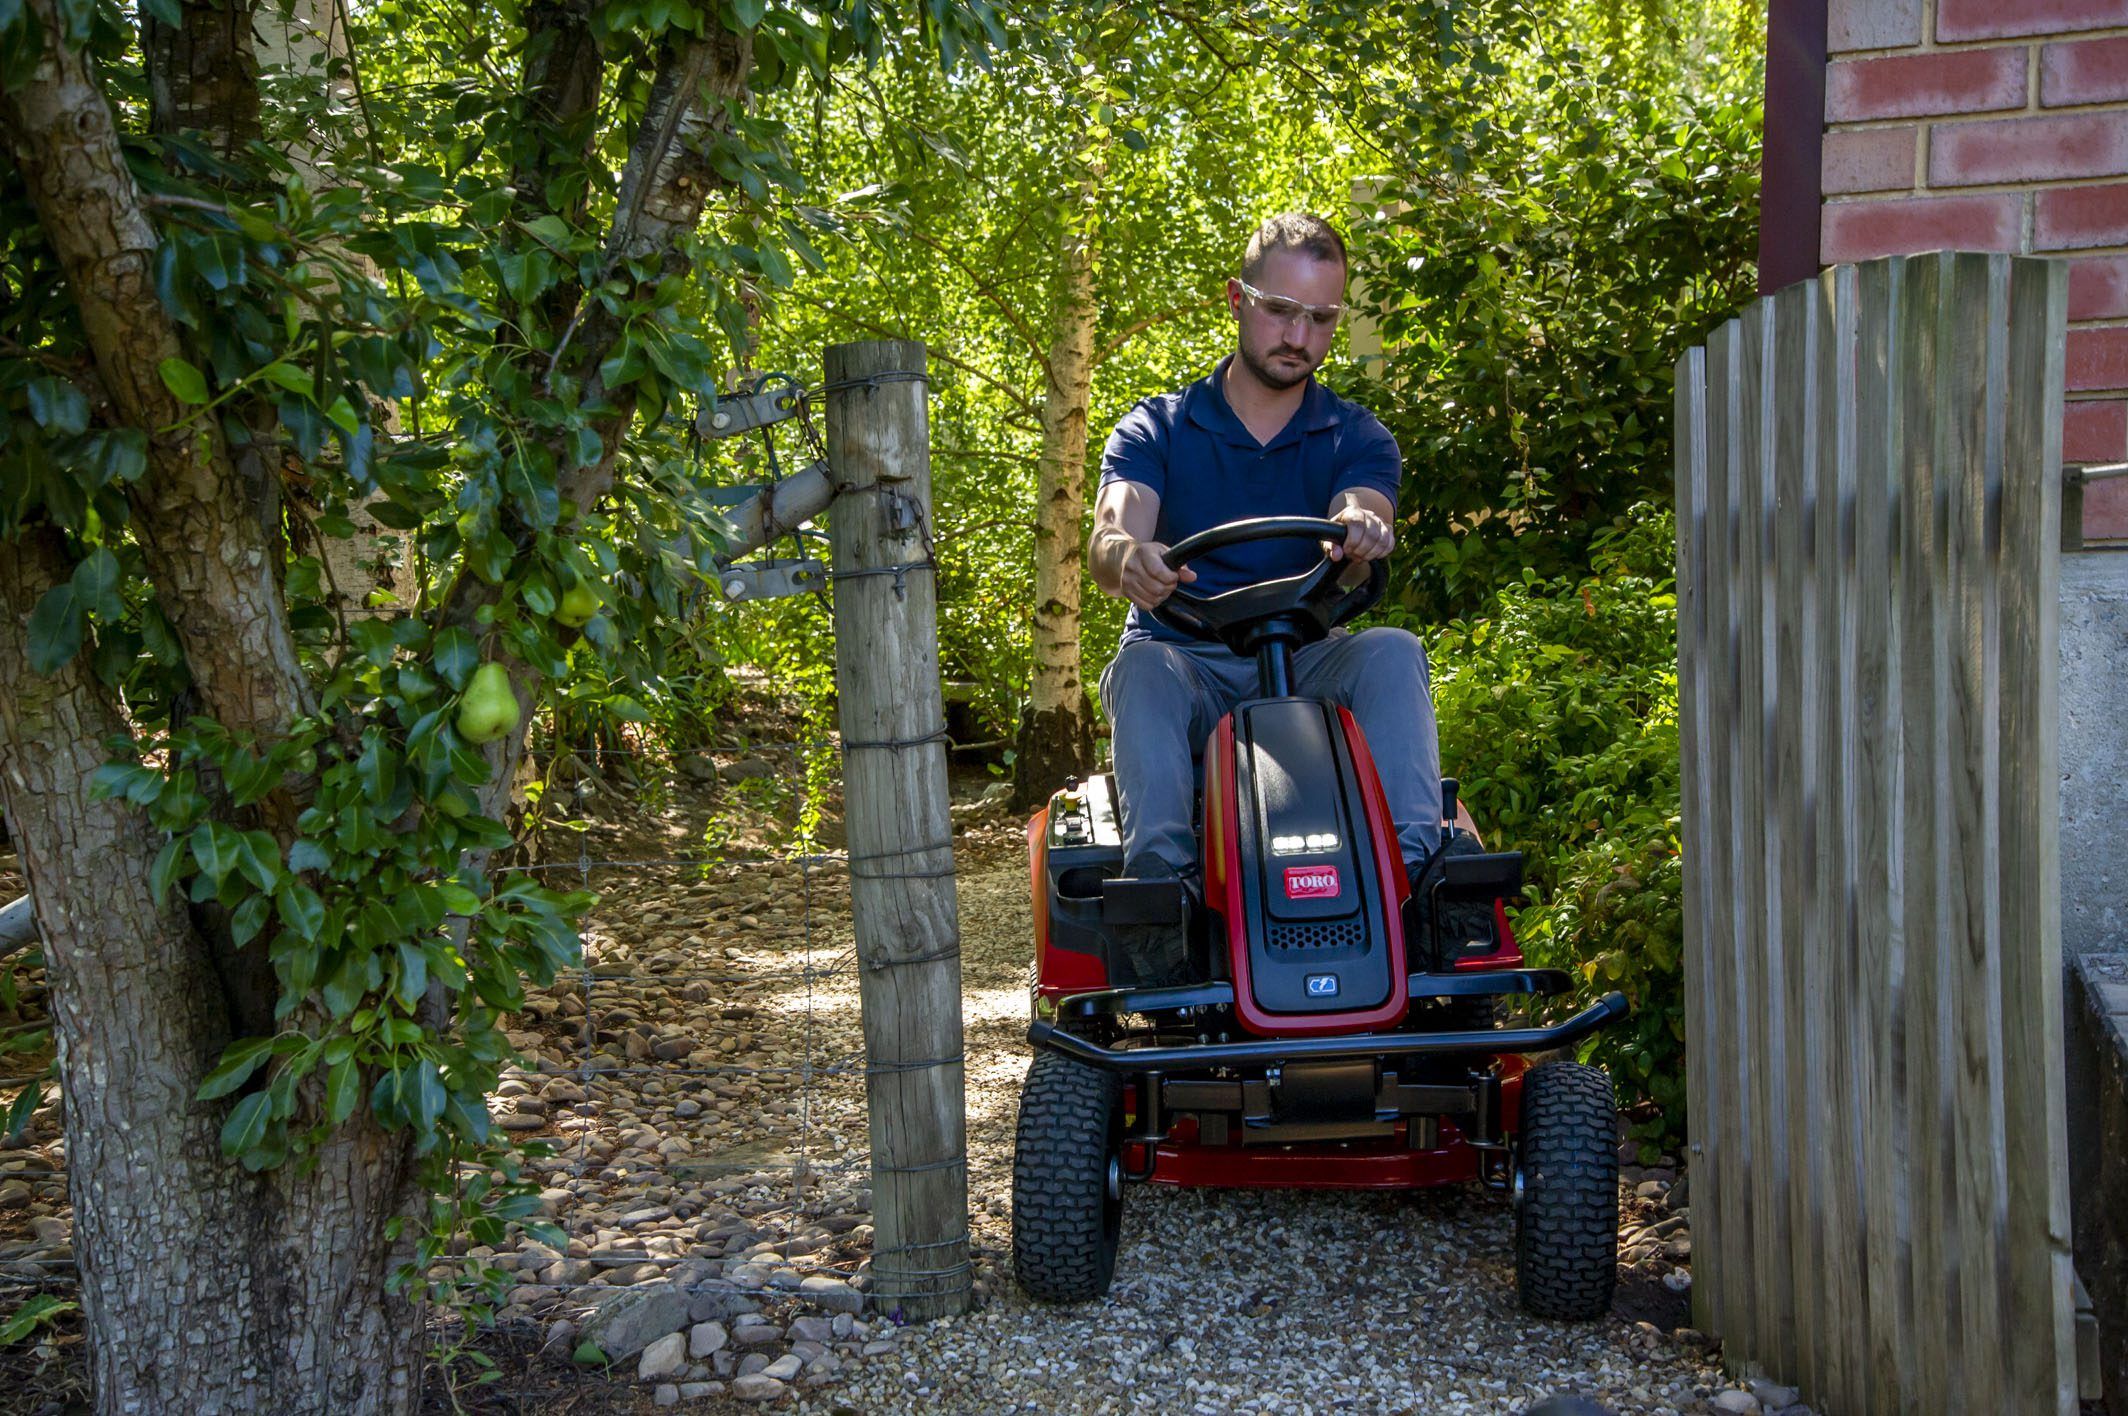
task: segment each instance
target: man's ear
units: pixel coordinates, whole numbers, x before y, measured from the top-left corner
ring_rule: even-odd
[[[1238,318],[1242,296],[1242,292],[1239,280],[1230,276],[1226,282],[1226,296],[1230,314]]]

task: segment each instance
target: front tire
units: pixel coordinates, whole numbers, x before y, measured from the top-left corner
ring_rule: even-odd
[[[1105,1295],[1112,1282],[1122,1217],[1121,1142],[1123,1131],[1122,1084],[1115,1075],[1046,1050],[1037,1053],[1024,1084],[1017,1129],[1013,1183],[1013,1247],[1016,1276],[1026,1293],[1039,1300],[1063,1303],[1082,1302]]]
[[[1618,1200],[1618,1169],[1615,1102],[1609,1078],[1601,1068],[1563,1061],[1538,1064],[1523,1075],[1516,1155],[1516,1249],[1519,1295],[1523,1308],[1535,1317],[1579,1321],[1598,1319],[1609,1311],[1616,1279]]]

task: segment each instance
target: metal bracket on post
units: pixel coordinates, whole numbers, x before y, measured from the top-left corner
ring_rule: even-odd
[[[772,559],[724,566],[717,571],[720,586],[727,600],[735,601],[777,598],[824,590],[829,580],[823,562],[813,558]]]
[[[783,421],[797,415],[800,407],[801,392],[794,384],[720,397],[698,414],[695,424],[696,435],[703,438],[722,438],[734,436]]]
[[[2083,519],[2082,509],[2085,489],[2089,483],[2128,475],[2128,463],[2071,465],[2064,469],[2064,486],[2061,515],[2062,550],[2072,552],[2085,549],[2082,531]]]

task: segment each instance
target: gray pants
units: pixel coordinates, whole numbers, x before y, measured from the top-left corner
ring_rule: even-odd
[[[1194,762],[1218,722],[1239,700],[1257,694],[1256,664],[1217,645],[1139,640],[1122,647],[1102,675],[1100,691],[1112,728],[1112,757],[1122,801],[1122,826],[1126,862],[1149,853],[1184,871],[1197,863],[1191,812],[1196,783]],[[1325,699],[1348,708],[1367,739],[1408,866],[1428,859],[1440,841],[1442,809],[1438,742],[1424,647],[1407,631],[1378,627],[1351,634],[1340,633],[1302,648],[1294,655],[1294,694]]]

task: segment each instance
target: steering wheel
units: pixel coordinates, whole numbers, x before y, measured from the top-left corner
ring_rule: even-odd
[[[1298,575],[1239,587],[1207,597],[1180,586],[1149,613],[1163,625],[1195,639],[1223,642],[1237,654],[1253,654],[1257,644],[1272,634],[1298,645],[1313,642],[1379,602],[1386,587],[1386,566],[1379,560],[1367,564],[1368,573],[1354,584],[1344,583],[1354,564],[1325,556],[1318,565]],[[1229,522],[1189,537],[1167,549],[1162,560],[1172,570],[1220,548],[1276,539],[1307,539],[1343,545],[1349,528],[1343,523],[1312,517],[1262,517]]]

